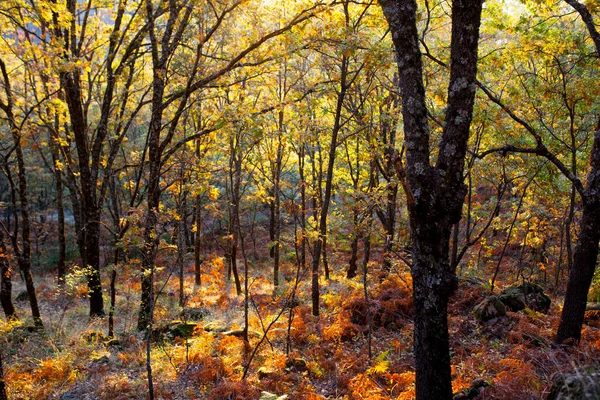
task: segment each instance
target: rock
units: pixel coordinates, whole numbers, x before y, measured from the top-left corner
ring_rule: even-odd
[[[260,396],[259,400],[284,400],[288,398],[288,396],[286,395],[279,396],[275,394],[269,392],[263,391]]]
[[[600,311],[600,303],[587,303],[586,307],[586,311],[591,311],[593,310]]]
[[[120,348],[122,347],[121,343],[118,339],[114,338],[112,338],[105,341],[104,344],[107,347],[116,347]]]
[[[596,371],[591,372],[579,371],[572,374],[556,374],[553,380],[553,384],[546,400],[577,400],[600,399],[600,372]]]
[[[258,378],[260,380],[271,377],[274,373],[275,372],[271,370],[266,367],[262,366],[264,367],[260,367],[257,372]]]
[[[502,338],[506,338],[509,333],[514,325],[511,321],[509,317],[505,316],[499,316],[501,317],[494,318],[488,321],[482,323],[482,333],[490,338],[496,338],[500,339]]]
[[[62,394],[61,394],[59,398],[61,400],[80,400],[81,398],[78,394],[68,393],[70,392],[66,392]]]
[[[171,337],[188,338],[192,336],[195,329],[197,325],[197,323],[177,321],[177,320],[171,322],[168,326],[166,333]]]
[[[584,324],[593,327],[600,329],[600,310],[596,310],[592,309],[593,310],[589,310],[585,311],[584,318]]]
[[[220,333],[228,331],[228,328],[226,322],[221,320],[214,320],[204,324],[203,329],[208,332],[220,332]]]
[[[88,331],[84,333],[84,339],[89,343],[93,343],[102,342],[107,340],[107,338],[105,334],[99,331]]]
[[[234,336],[239,338],[243,338],[244,333],[244,329],[237,329],[235,330],[229,330],[221,333],[224,335],[227,336]],[[255,331],[249,329],[248,333],[248,337],[257,338],[261,337],[261,334]]]
[[[160,326],[153,330],[152,335],[152,339],[156,341],[161,341],[167,338],[190,338],[193,334],[196,328],[197,324],[192,322],[184,322],[177,320],[175,320],[165,325]]]
[[[198,321],[203,319],[209,315],[210,314],[209,310],[203,307],[197,307],[195,308],[186,308],[184,309],[182,314],[183,318],[189,320],[194,321]]]
[[[476,378],[473,382],[468,389],[464,389],[464,390],[458,393],[453,395],[453,400],[467,400],[474,399],[481,394],[485,387],[490,386],[488,382],[481,378]]]
[[[543,292],[543,288],[536,284],[526,283],[522,285],[509,287],[500,294],[499,299],[512,311],[516,312],[522,310],[526,307],[538,312],[547,313],[550,307],[551,299]]]
[[[15,297],[15,301],[18,302],[23,302],[28,300],[28,295],[27,291],[22,291]]]
[[[302,372],[307,371],[307,361],[302,358],[292,358],[294,359],[289,359],[287,360],[285,365],[287,369],[294,370],[297,372]]]
[[[492,295],[485,299],[474,308],[473,312],[476,318],[477,319],[484,322],[506,315],[506,308],[504,304],[500,300],[498,296]]]

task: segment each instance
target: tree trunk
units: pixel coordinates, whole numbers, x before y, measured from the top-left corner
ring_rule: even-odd
[[[416,366],[416,400],[452,400],[452,393],[447,316],[448,299],[457,286],[456,272],[449,262],[449,247],[451,227],[460,220],[467,187],[462,181],[475,95],[479,30],[482,6],[481,0],[456,0],[452,2],[452,25],[450,75],[445,123],[435,166],[431,164],[430,137],[417,20],[417,5],[415,0],[379,0],[391,31],[396,52],[406,149],[406,169],[398,156],[395,161],[396,169],[406,193],[413,247],[413,262],[412,266],[414,306],[414,346]]]
[[[333,170],[334,168],[338,134],[341,127],[341,116],[343,103],[347,87],[348,58],[343,55],[341,63],[340,90],[338,94],[337,100],[335,117],[330,144],[325,189],[319,221],[318,229],[319,237],[316,241],[312,265],[311,295],[312,299],[312,315],[318,317],[319,315],[319,304],[320,300],[318,279],[319,265],[322,251],[326,245],[327,223],[327,216],[330,203],[333,185]],[[344,3],[346,14],[348,11],[348,4]]]
[[[58,130],[58,118],[56,118],[56,122],[53,129],[51,129],[50,146],[53,164],[53,173],[55,182],[55,186],[57,194],[57,217],[58,231],[59,251],[57,263],[57,276],[58,284],[63,286],[66,272],[66,248],[65,225],[64,202],[63,190],[62,173],[58,166],[60,162]]]
[[[583,202],[583,211],[578,239],[573,258],[573,265],[569,274],[569,280],[560,322],[555,341],[567,344],[571,341],[579,343],[581,336],[581,331],[586,307],[587,297],[596,267],[599,249],[600,231],[600,127],[595,133],[591,157],[591,168],[587,178],[587,185]]]
[[[195,277],[195,284],[200,287],[201,284],[201,269],[202,259],[201,255],[202,237],[202,209],[201,198],[199,194],[196,198],[195,207],[195,227],[196,229],[194,247],[194,255]]]
[[[8,400],[8,399],[6,391],[6,387],[4,379],[3,362],[2,355],[0,351],[0,400]]]
[[[0,302],[7,320],[16,319],[17,315],[12,300],[12,282],[11,278],[12,273],[6,251],[6,246],[4,242],[4,233],[2,229],[0,229]]]
[[[573,256],[573,265],[569,274],[569,280],[559,327],[555,341],[559,343],[568,343],[572,341],[579,343],[581,336],[581,332],[585,311],[587,297],[597,263],[600,235],[600,122],[598,122],[594,136],[590,160],[590,168],[587,178],[587,185],[582,196],[583,210],[578,241]],[[592,15],[586,6],[575,0],[564,0],[579,13],[595,45],[596,56],[600,58],[600,35],[595,26]]]

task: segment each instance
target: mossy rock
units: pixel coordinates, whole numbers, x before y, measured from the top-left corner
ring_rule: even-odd
[[[549,394],[545,400],[577,400],[600,399],[600,372],[596,371],[581,371],[571,374],[558,374],[554,377],[552,386]]]
[[[476,319],[483,322],[487,321],[506,315],[506,309],[505,305],[501,302],[498,296],[492,295],[485,299],[480,303],[474,307],[473,312]]]
[[[203,319],[209,315],[210,315],[210,311],[207,309],[203,307],[198,307],[194,308],[185,308],[183,311],[183,318],[193,321],[198,321]]]
[[[516,312],[524,309],[527,307],[537,312],[547,313],[551,304],[551,299],[543,292],[543,288],[536,284],[530,283],[526,283],[522,285],[509,287],[500,294],[499,298],[502,303],[512,311]]]
[[[196,329],[197,325],[196,323],[188,322],[176,321],[172,321],[168,326],[166,334],[171,337],[188,338],[192,337],[195,329]]]
[[[167,338],[188,338],[192,337],[197,324],[192,322],[184,322],[176,320],[164,325],[160,326],[153,331],[152,336],[153,340],[161,341]]]
[[[525,296],[523,292],[518,287],[514,286],[505,290],[499,295],[499,299],[504,305],[510,309],[510,311],[517,312],[523,310],[525,307]]]
[[[229,329],[226,322],[221,320],[213,320],[215,321],[211,321],[204,324],[203,329],[208,332],[217,332],[222,333],[228,331]]]

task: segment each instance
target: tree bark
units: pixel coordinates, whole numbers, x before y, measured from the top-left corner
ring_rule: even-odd
[[[16,319],[17,315],[12,300],[12,273],[9,262],[9,259],[6,252],[6,246],[4,240],[4,232],[0,227],[0,302],[7,320]]]
[[[599,249],[600,231],[600,122],[598,122],[594,136],[590,160],[590,169],[588,173],[586,187],[582,195],[583,209],[579,235],[573,258],[573,265],[569,274],[569,280],[560,322],[555,341],[560,344],[579,344],[586,305],[587,297],[596,267]],[[564,0],[578,12],[586,26],[595,46],[596,56],[600,58],[600,35],[595,26],[592,16],[587,7],[576,0]]]
[[[8,400],[8,399],[6,391],[6,387],[4,377],[3,365],[3,361],[1,351],[0,353],[0,400]]]
[[[587,185],[583,199],[583,210],[579,235],[573,258],[573,266],[570,271],[565,300],[561,316],[561,320],[555,340],[558,344],[576,344],[580,342],[581,332],[586,307],[587,297],[596,267],[599,249],[600,231],[600,125],[595,133],[591,157],[591,167],[587,179]]]
[[[333,170],[334,168],[338,134],[341,128],[341,117],[343,102],[347,88],[348,57],[343,56],[341,64],[340,89],[337,99],[335,119],[330,142],[329,155],[325,185],[325,191],[321,208],[318,229],[319,237],[316,241],[312,263],[311,295],[312,301],[312,315],[318,317],[319,315],[319,303],[320,301],[318,277],[319,267],[322,249],[326,246],[327,222],[327,216],[331,198],[333,183]],[[347,14],[348,3],[344,3],[345,10]]]
[[[202,209],[201,196],[197,195],[195,203],[195,228],[196,228],[194,244],[194,254],[195,276],[195,284],[200,287],[201,284],[201,270],[202,258],[201,254],[202,246]]]
[[[456,271],[449,264],[449,247],[451,227],[459,221],[467,189],[463,181],[464,166],[475,95],[479,30],[482,6],[480,0],[455,0],[452,4],[451,64],[446,117],[436,165],[430,163],[430,142],[422,63],[417,26],[417,5],[415,0],[379,0],[390,28],[396,52],[406,148],[406,169],[398,157],[395,165],[406,192],[413,248],[413,262],[412,266],[414,306],[414,346],[416,365],[416,399],[452,399],[447,313],[448,298],[456,288]]]

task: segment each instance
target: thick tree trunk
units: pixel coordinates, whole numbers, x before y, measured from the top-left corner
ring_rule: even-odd
[[[600,129],[596,129],[591,156],[591,169],[588,174],[587,185],[583,202],[583,214],[581,219],[579,236],[573,257],[573,266],[570,271],[568,284],[560,323],[556,337],[556,342],[568,344],[570,342],[579,343],[586,306],[587,297],[596,267],[598,258],[600,234]]]
[[[583,206],[583,212],[578,240],[573,257],[573,264],[571,269],[560,323],[555,341],[559,343],[580,342],[581,332],[585,311],[587,296],[596,267],[599,249],[600,231],[600,122],[598,122],[594,136],[590,160],[590,168],[587,178],[587,185],[582,196]],[[600,58],[600,34],[597,30],[592,15],[586,6],[576,0],[564,0],[579,13],[595,45],[596,56]]]
[[[452,5],[452,25],[450,79],[448,89],[448,103],[436,166],[431,166],[430,136],[423,80],[423,72],[417,25],[417,5],[415,0],[379,0],[390,28],[396,52],[406,148],[406,170],[399,157],[394,165],[406,192],[413,245],[413,263],[412,268],[414,299],[414,345],[416,365],[416,400],[448,400],[452,398],[447,313],[448,298],[456,288],[456,272],[449,262],[449,244],[451,227],[459,221],[467,189],[463,182],[463,174],[475,94],[478,42],[482,5],[480,0],[453,0]]]

